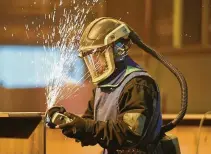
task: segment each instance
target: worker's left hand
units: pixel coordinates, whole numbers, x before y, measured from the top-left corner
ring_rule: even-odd
[[[51,128],[52,128],[52,129],[56,127],[57,126],[53,123],[52,122],[52,116],[57,112],[62,114],[66,112],[66,109],[64,107],[60,106],[55,106],[51,108],[46,111],[46,117],[45,115],[46,120],[45,118],[46,126],[46,127]]]
[[[65,112],[64,115],[65,115],[72,120],[72,122],[64,124],[59,125],[56,127],[62,129],[62,133],[66,136],[68,137],[77,139],[81,141],[82,140],[84,140],[84,137],[91,133],[93,128],[94,121],[93,120],[85,119],[82,118],[76,115],[71,113]]]

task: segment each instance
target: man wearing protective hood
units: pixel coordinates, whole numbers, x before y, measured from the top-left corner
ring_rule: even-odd
[[[131,40],[129,37],[131,30],[125,23],[111,18],[102,17],[95,20],[88,25],[83,34],[80,41],[80,51],[79,56],[83,58],[91,76],[92,82],[97,86],[93,91],[93,97],[88,103],[88,107],[83,116],[80,117],[71,113],[65,112],[64,115],[72,120],[70,122],[56,126],[62,129],[62,133],[66,136],[81,142],[82,146],[94,145],[98,144],[104,148],[104,154],[128,153],[141,154],[163,153],[159,144],[162,122],[162,118],[160,108],[160,94],[159,89],[154,79],[141,67],[130,58],[127,54],[131,44]],[[176,148],[172,147],[170,153],[174,154],[178,153]]]

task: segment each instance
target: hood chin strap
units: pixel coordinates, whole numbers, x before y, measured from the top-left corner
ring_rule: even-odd
[[[138,35],[131,29],[131,31],[129,35],[129,37],[134,44],[135,44],[146,52],[151,55],[159,61],[166,67],[171,71],[178,80],[181,88],[181,109],[179,113],[176,118],[167,124],[163,126],[162,125],[161,133],[163,133],[167,132],[171,130],[182,120],[185,115],[187,110],[188,98],[188,89],[186,81],[182,73],[174,66],[168,61],[159,53],[152,49],[141,41]]]

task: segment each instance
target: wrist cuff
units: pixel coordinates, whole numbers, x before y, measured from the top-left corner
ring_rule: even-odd
[[[86,120],[85,132],[87,132],[92,133],[94,128],[95,121],[93,120],[86,119],[85,122]]]

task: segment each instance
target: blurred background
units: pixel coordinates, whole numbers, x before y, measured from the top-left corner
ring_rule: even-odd
[[[211,74],[210,70],[211,62],[211,0],[205,0],[122,0],[100,0],[95,3],[86,17],[85,26],[90,22],[96,18],[104,16],[112,17],[123,21],[127,23],[139,34],[143,41],[161,53],[183,73],[187,81],[189,90],[188,114],[197,116],[211,110],[211,99],[210,95],[211,91]],[[48,36],[53,34],[53,27],[59,26],[60,22],[60,18],[64,15],[64,10],[74,10],[72,3],[81,3],[82,0],[77,1],[71,0],[8,0],[4,1],[0,1],[0,100],[0,112],[45,112],[46,108],[46,94],[47,80],[46,76],[51,73],[52,69],[53,60],[58,58],[58,54],[53,54],[44,50],[43,45],[55,45],[62,37],[56,33],[54,39],[46,42]],[[158,83],[161,91],[162,111],[164,118],[169,119],[169,115],[177,114],[180,108],[180,87],[175,77],[161,64],[149,55],[141,51],[135,46],[133,46],[129,54],[134,60],[145,68],[153,77]],[[76,74],[69,71],[69,83],[65,85],[62,92],[68,94],[67,88],[79,88],[75,93],[66,98],[59,101],[58,103],[66,107],[68,111],[78,114],[82,114],[87,107],[87,103],[91,96],[93,87],[89,78],[81,80],[80,83],[74,82],[80,79],[88,71],[79,58],[74,69],[79,69],[84,74]],[[183,152],[191,154],[195,152],[196,134],[199,122],[199,118],[195,118],[196,121],[195,126],[191,126],[192,133],[188,134],[190,127],[184,126],[182,130],[175,130],[174,133],[179,134]],[[206,127],[203,142],[205,148],[211,142],[210,127]],[[54,13],[56,8],[55,20],[47,17],[53,12]],[[63,140],[63,138],[57,136],[58,140]],[[206,125],[211,125],[209,120]],[[50,144],[55,146],[57,142]],[[78,6],[82,8],[88,6]],[[190,121],[195,119],[190,117]],[[188,143],[187,138],[191,141]],[[72,11],[73,14],[77,12]]]

